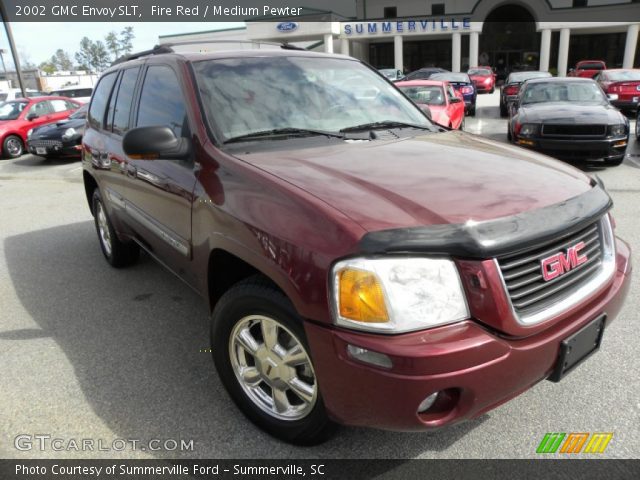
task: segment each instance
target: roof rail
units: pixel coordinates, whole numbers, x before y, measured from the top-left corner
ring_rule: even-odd
[[[112,66],[131,60],[132,60],[146,56],[167,53],[172,53],[175,51],[167,45],[155,45],[152,49],[130,54],[124,55],[115,60],[112,64]]]
[[[190,41],[170,42],[154,46],[152,49],[126,55],[120,57],[113,62],[112,66],[131,60],[137,59],[146,56],[168,53],[175,53],[174,46],[184,46],[202,44],[234,44],[238,43],[243,44],[262,45],[269,45],[279,47],[286,50],[306,50],[305,48],[296,46],[285,42],[284,43],[263,41],[239,40],[194,40]]]

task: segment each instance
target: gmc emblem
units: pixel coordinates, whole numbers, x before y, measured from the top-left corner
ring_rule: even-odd
[[[566,254],[560,252],[551,256],[541,260],[541,268],[544,281],[549,281],[556,278],[573,269],[585,263],[588,259],[586,255],[580,255],[580,251],[585,247],[585,243],[582,241],[577,244],[567,249]]]

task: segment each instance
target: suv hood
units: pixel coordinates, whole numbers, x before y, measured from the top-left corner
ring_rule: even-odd
[[[576,169],[545,156],[462,132],[450,131],[391,141],[340,142],[327,147],[242,153],[235,156],[312,194],[345,214],[368,231],[387,229],[488,220],[511,215],[555,204],[576,196],[590,189],[590,178]]]

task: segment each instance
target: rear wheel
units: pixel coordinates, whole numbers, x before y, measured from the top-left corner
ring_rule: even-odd
[[[3,154],[5,158],[15,158],[19,157],[23,154],[24,150],[24,145],[21,138],[15,135],[8,135],[3,142]]]
[[[276,288],[260,277],[253,277],[237,284],[224,294],[217,304],[212,315],[211,342],[214,361],[222,382],[237,406],[255,424],[270,434],[287,442],[303,445],[318,444],[328,439],[336,430],[336,425],[328,418],[322,399],[301,320],[286,297]]]
[[[501,103],[500,106],[500,116],[503,117],[507,117],[508,115],[508,111],[506,105]]]
[[[476,108],[475,103],[474,105],[470,107],[468,114],[470,116],[475,116],[476,114]]]
[[[639,141],[640,139],[640,106],[638,112],[639,112],[636,118],[635,131],[636,137]]]
[[[507,138],[510,142],[513,141],[510,125],[508,125]]]
[[[94,191],[92,201],[95,225],[99,240],[101,249],[106,260],[115,268],[120,268],[128,266],[135,263],[139,257],[139,246],[133,242],[123,242],[118,238],[116,233],[108,216],[102,199],[99,191],[96,187]]]

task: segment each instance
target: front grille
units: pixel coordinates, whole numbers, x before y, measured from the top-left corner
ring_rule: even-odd
[[[29,140],[28,144],[29,144],[30,147],[62,147],[62,142],[58,140],[34,139],[36,140]]]
[[[542,129],[542,136],[573,136],[596,137],[605,137],[607,130],[607,126],[605,125],[590,124],[586,125],[567,125],[543,124]]]
[[[523,252],[498,258],[498,262],[506,288],[516,314],[524,316],[538,312],[568,296],[578,288],[597,274],[602,264],[603,254],[601,224],[599,220],[578,232]],[[588,256],[586,262],[549,281],[543,280],[541,261],[546,258],[559,252],[566,253],[568,248],[577,244],[582,241],[586,244],[579,254]]]

